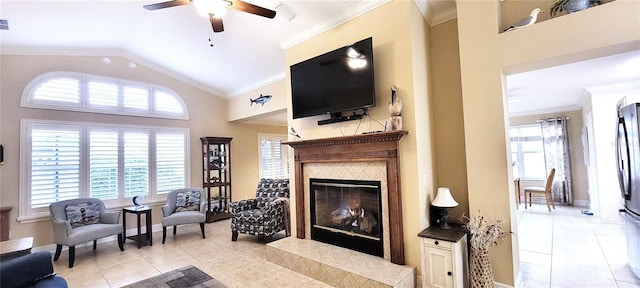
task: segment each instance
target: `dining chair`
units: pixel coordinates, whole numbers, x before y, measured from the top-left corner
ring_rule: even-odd
[[[544,194],[546,200],[546,204],[549,211],[551,211],[551,206],[555,210],[555,206],[551,189],[552,187],[553,180],[555,173],[555,168],[552,168],[547,178],[545,187],[524,187],[525,209],[527,209],[527,195],[529,199],[529,207],[531,207],[531,194]]]

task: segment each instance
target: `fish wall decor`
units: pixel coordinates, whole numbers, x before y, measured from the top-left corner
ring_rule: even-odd
[[[263,107],[265,103],[271,100],[272,96],[273,95],[264,95],[260,94],[260,97],[259,97],[255,99],[250,99],[251,105],[250,105],[251,107],[254,103],[258,104],[261,104]]]

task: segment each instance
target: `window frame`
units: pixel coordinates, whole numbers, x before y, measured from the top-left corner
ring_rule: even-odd
[[[141,125],[120,125],[104,123],[34,119],[20,119],[20,178],[19,201],[20,205],[18,221],[25,223],[39,221],[49,217],[48,207],[31,208],[31,186],[32,136],[33,127],[38,125],[67,127],[68,129],[77,128],[79,132],[80,153],[79,168],[80,177],[79,184],[79,198],[91,197],[89,178],[90,144],[89,138],[91,130],[100,129],[118,131],[119,135],[123,135],[127,131],[133,131],[149,130],[149,144],[148,148],[149,158],[148,182],[149,196],[144,196],[147,203],[161,203],[166,202],[166,194],[170,191],[156,192],[157,185],[156,162],[156,133],[174,132],[184,134],[184,169],[185,187],[189,187],[191,182],[190,166],[190,129],[188,128]],[[124,190],[121,182],[123,182],[124,170],[118,170],[118,195],[116,199],[103,200],[106,206],[111,209],[130,206],[131,197],[124,197]],[[119,136],[119,145],[118,158],[122,161],[124,156],[124,146],[120,146],[124,140],[123,136]],[[124,162],[121,162],[118,166],[123,166]]]
[[[524,152],[522,149],[522,141],[518,141],[516,151],[511,151],[512,155],[514,152],[516,155],[516,159],[510,159],[513,161],[517,161],[518,165],[517,166],[519,178],[522,180],[533,181],[542,181],[546,180],[546,176],[536,177],[532,177],[524,175],[525,168],[524,167]],[[520,125],[513,125],[509,127],[510,129],[531,128],[536,128],[540,129],[539,124],[524,124]],[[513,142],[522,137],[518,135],[509,135],[509,145],[510,149]],[[539,141],[542,146],[541,152],[543,157],[545,156],[544,151],[544,145],[542,135],[542,131],[540,131],[540,137]],[[536,142],[539,140],[528,140],[532,142]],[[546,166],[546,162],[543,158],[543,161]],[[531,138],[528,136],[524,138]]]
[[[288,141],[288,138],[286,134],[278,134],[258,133],[258,168],[259,178],[275,179],[272,174],[271,177],[264,177],[262,167],[263,162],[262,151],[262,141],[266,139],[273,141],[274,140],[278,140],[282,143]],[[281,144],[281,149],[285,154],[282,160],[282,167],[286,170],[283,172],[284,176],[284,180],[290,177],[289,157],[289,153],[288,148]]]
[[[28,83],[23,90],[20,107],[71,111],[107,114],[146,117],[168,119],[189,120],[189,112],[184,101],[177,93],[170,89],[162,86],[146,83],[108,77],[77,72],[65,71],[55,71],[42,74],[36,77]],[[35,99],[34,94],[43,82],[58,78],[67,78],[78,79],[80,87],[79,103],[73,103],[60,101]],[[117,100],[118,102],[117,106],[91,106],[89,99],[88,86],[91,81],[101,82],[116,85],[118,90]],[[124,106],[124,88],[148,89],[148,104],[149,108],[146,110]],[[160,110],[156,110],[156,92],[165,93],[173,97],[181,106],[183,113],[178,113],[168,112]]]

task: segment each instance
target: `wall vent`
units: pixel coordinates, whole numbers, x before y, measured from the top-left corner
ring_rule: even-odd
[[[0,30],[9,30],[9,24],[8,19],[0,19]]]
[[[292,8],[285,4],[281,2],[275,8],[277,15],[282,17],[290,22],[295,19],[298,15]]]

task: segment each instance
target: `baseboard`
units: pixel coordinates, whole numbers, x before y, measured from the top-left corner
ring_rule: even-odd
[[[519,271],[518,275],[517,275],[514,287],[519,288],[524,288],[523,278],[522,273],[522,271]]]
[[[576,206],[589,207],[590,203],[590,201],[588,200],[574,200],[574,201],[573,205]]]
[[[494,281],[494,288],[514,288],[514,286],[511,286],[503,283],[497,282]]]

